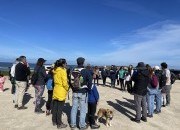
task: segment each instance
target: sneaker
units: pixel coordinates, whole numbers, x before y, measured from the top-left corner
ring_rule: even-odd
[[[20,110],[27,109],[27,107],[23,106],[19,107],[16,109]]]
[[[162,107],[166,107],[166,105],[162,105]]]
[[[49,116],[51,114],[50,110],[46,110],[46,116]]]
[[[35,113],[38,114],[44,114],[42,113],[46,112],[41,109],[37,110],[39,109],[35,109]]]
[[[100,125],[96,124],[92,124],[94,125],[91,125],[91,129],[96,129],[100,128]]]
[[[156,109],[154,112],[156,114],[162,113],[161,112],[161,110],[157,111]]]
[[[76,126],[70,126],[71,130],[75,130],[76,128]]]
[[[57,125],[58,130],[59,129],[68,127],[67,126],[67,125],[62,123],[61,125]]]
[[[141,117],[141,120],[145,122],[147,122],[147,118],[143,117]]]
[[[88,129],[88,128],[87,124],[85,127],[81,128],[80,129],[80,130],[84,130]]]
[[[152,113],[151,115],[147,114],[147,117],[152,118],[153,117]]]
[[[140,120],[138,120],[135,118],[131,118],[131,121],[138,123],[140,123]]]

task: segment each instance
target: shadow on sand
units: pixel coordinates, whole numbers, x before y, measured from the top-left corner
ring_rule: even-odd
[[[26,93],[24,95],[23,101],[23,105],[25,105],[29,102],[31,98],[34,98],[30,95],[32,94]]]
[[[132,118],[136,115],[127,109],[128,108],[134,110],[135,108],[135,106],[133,104],[126,102],[121,101],[117,99],[116,100],[117,103],[115,103],[111,101],[107,101],[108,105],[112,106],[112,107],[121,113],[129,118]]]

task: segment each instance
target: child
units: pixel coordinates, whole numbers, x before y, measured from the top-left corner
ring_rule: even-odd
[[[89,122],[91,129],[98,129],[100,126],[95,123],[95,117],[96,109],[99,99],[99,94],[97,89],[94,83],[91,88],[92,89],[88,91],[88,116]]]
[[[3,92],[4,90],[4,86],[5,78],[3,74],[0,74],[0,92]]]
[[[51,111],[51,106],[53,91],[53,85],[54,85],[53,81],[53,77],[52,68],[50,71],[49,69],[48,76],[47,75],[48,79],[46,85],[48,92],[48,99],[46,103],[46,114],[47,116],[50,115]]]

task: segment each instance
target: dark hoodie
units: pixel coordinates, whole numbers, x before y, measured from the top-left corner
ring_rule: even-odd
[[[133,90],[135,91],[133,91],[135,95],[136,94],[138,95],[145,96],[147,93],[147,88],[149,81],[150,76],[149,78],[149,72],[146,67],[141,68],[137,69],[137,71],[134,75],[133,73],[132,79],[134,82],[134,86]]]

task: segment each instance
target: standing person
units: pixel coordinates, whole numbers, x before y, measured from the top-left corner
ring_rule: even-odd
[[[74,130],[75,129],[77,125],[76,124],[77,115],[78,107],[80,110],[80,119],[79,124],[80,130],[84,130],[88,128],[85,121],[86,117],[87,109],[87,93],[90,89],[92,85],[92,76],[91,72],[87,69],[84,68],[84,64],[85,60],[83,57],[79,57],[78,59],[77,57],[77,64],[78,66],[73,70],[78,70],[80,71],[81,79],[83,79],[82,83],[81,84],[80,88],[75,88],[75,84],[73,82],[72,87],[73,94],[72,97],[72,101],[71,118],[71,122],[70,126],[72,130]]]
[[[166,99],[167,103],[166,101],[166,106],[170,105],[170,91],[172,86],[171,85],[171,78],[170,69],[169,71],[167,63],[163,62],[162,64],[161,62],[161,67],[163,71],[163,74],[166,78],[166,83],[164,87],[166,95]]]
[[[57,127],[58,129],[65,128],[68,126],[62,122],[62,112],[65,102],[67,94],[69,89],[68,82],[67,69],[66,71],[67,64],[66,59],[60,59],[56,61],[55,66],[53,72],[54,84],[53,95],[53,99],[52,116],[52,121],[53,125],[57,125]]]
[[[46,82],[45,82],[47,78],[45,67],[43,66],[46,61],[47,60],[42,59],[44,58],[39,58],[37,61],[36,65],[34,69],[34,73],[38,74],[37,75],[37,80],[34,85],[35,91],[35,108],[34,112],[38,114],[43,113],[45,112],[41,109],[41,107],[40,106],[42,98],[42,94],[43,95]]]
[[[31,75],[30,74],[30,71],[26,65],[26,57],[24,56],[20,56],[19,58],[19,62],[15,67],[15,75],[16,83],[17,87],[16,85],[17,90],[16,95],[15,108],[18,108],[18,110],[25,109],[27,109],[27,107],[26,107],[22,104],[23,98],[27,84],[27,76]]]
[[[155,66],[154,68],[154,72],[157,77],[158,77],[159,85],[157,92],[157,94],[155,96],[156,105],[156,109],[154,111],[155,114],[157,114],[161,112],[162,100],[162,95],[161,90],[162,92],[162,86],[166,86],[164,85],[163,84],[163,80],[161,79],[163,79],[162,75],[162,71],[161,71],[159,66]]]
[[[0,92],[3,92],[4,91],[4,87],[5,79],[4,75],[0,73]]]
[[[16,60],[14,64],[12,66],[10,70],[11,82],[12,85],[11,92],[13,95],[13,103],[15,103],[16,95],[16,88],[15,75],[15,68],[16,66],[19,62],[19,58],[16,58]]]
[[[147,107],[146,100],[147,88],[149,81],[149,72],[146,67],[145,68],[144,62],[139,62],[136,68],[137,68],[137,71],[134,75],[133,73],[132,79],[134,82],[134,90],[133,88],[134,98],[135,104],[136,116],[135,118],[131,118],[131,120],[135,122],[140,123],[140,120],[142,120],[146,122],[147,122]],[[141,106],[142,108],[142,118],[141,115]]]
[[[99,70],[98,66],[95,66],[94,71],[93,69],[93,73],[94,85],[96,80],[97,82],[97,87],[99,84],[98,80],[99,82]]]
[[[106,66],[104,66],[101,72],[101,74],[103,81],[103,86],[107,85],[106,84],[106,79],[108,75],[107,69]]]
[[[118,86],[120,81],[119,78],[119,73],[120,67],[117,67],[116,75],[117,85]]]
[[[128,80],[127,85],[127,91],[130,93],[132,93],[133,89],[132,86],[132,82],[131,78],[134,72],[133,67],[132,65],[129,65],[128,70],[128,75],[127,82]]]
[[[125,72],[123,65],[122,67],[120,67],[119,73],[119,77],[121,90],[124,90],[125,92],[125,83],[124,85]]]
[[[99,93],[95,84],[93,84],[91,88],[92,89],[88,91],[88,116],[89,122],[91,129],[97,129],[100,127],[97,123],[96,125],[95,119],[95,116],[97,105],[99,101]]]
[[[53,92],[54,84],[53,76],[53,72],[52,71],[54,67],[52,67],[49,71],[47,75],[47,82],[46,86],[48,91],[48,99],[46,103],[46,114],[47,116],[50,115],[51,111],[51,105]]]
[[[116,69],[115,65],[112,65],[110,71],[110,75],[111,83],[111,87],[114,87],[115,89],[115,85],[116,75]]]
[[[158,93],[159,83],[158,78],[155,74],[152,68],[150,67],[152,66],[147,66],[148,71],[149,69],[149,74],[150,78],[148,86],[147,98],[148,102],[147,100],[148,108],[148,114],[147,116],[151,118],[152,117],[153,117],[154,110],[155,98]]]

